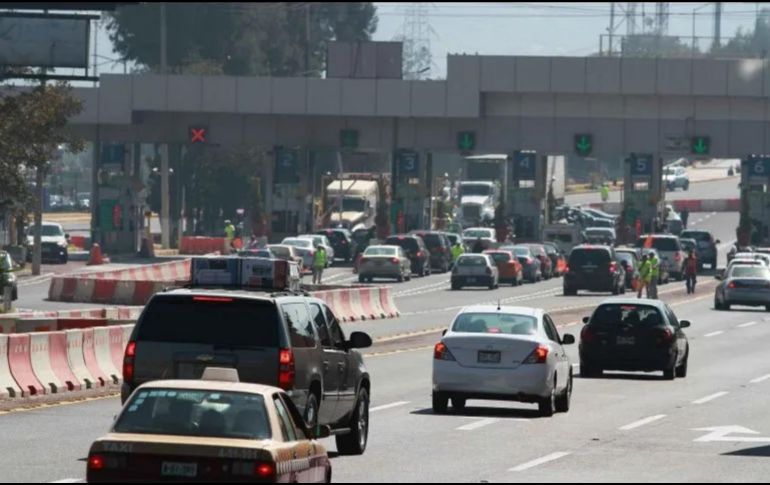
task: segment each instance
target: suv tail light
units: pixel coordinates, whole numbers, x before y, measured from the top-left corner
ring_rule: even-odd
[[[549,352],[548,346],[539,345],[523,362],[523,364],[542,364],[546,363]]]
[[[401,262],[400,261],[399,259],[394,257],[394,258],[391,259],[391,263],[397,265]]]
[[[588,325],[582,329],[581,334],[581,339],[582,343],[590,344],[596,342],[596,335],[592,329]]]
[[[434,360],[455,361],[454,357],[451,353],[448,348],[443,342],[440,342],[435,345],[434,352]]]
[[[612,262],[610,265],[609,269],[610,273],[616,273],[618,270],[618,266],[616,262]]]
[[[286,391],[290,390],[293,388],[295,380],[295,362],[292,350],[288,349],[281,349],[279,352],[279,373],[278,380],[280,388]]]
[[[569,265],[566,265],[564,269],[564,273],[566,274],[570,272],[570,268]]]
[[[425,254],[421,251],[419,251],[416,253],[416,257],[418,258],[422,258],[424,255]]]
[[[130,341],[127,346],[124,354],[123,371],[123,381],[129,384],[133,383],[134,377],[134,367],[135,362],[136,350],[137,345],[135,341]]]

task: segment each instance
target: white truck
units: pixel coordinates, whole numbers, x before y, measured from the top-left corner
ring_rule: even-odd
[[[369,229],[375,227],[375,221],[379,199],[379,183],[375,180],[349,179],[331,181],[326,188],[326,207],[330,207],[329,218],[331,227],[343,227],[352,231],[362,227]],[[341,201],[341,209],[339,205]]]
[[[483,181],[467,181],[459,183],[458,193],[460,202],[458,215],[464,228],[482,225],[489,225],[494,221],[495,209],[499,202],[500,194],[500,190],[495,182]]]

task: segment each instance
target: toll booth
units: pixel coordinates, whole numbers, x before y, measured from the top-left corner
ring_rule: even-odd
[[[433,177],[432,156],[430,152],[423,154],[417,151],[408,149],[399,149],[394,153],[392,171],[392,187],[391,191],[393,199],[391,207],[391,226],[395,232],[401,233],[413,230],[430,228],[432,208],[432,181]]]
[[[655,221],[664,221],[665,207],[665,188],[662,183],[662,158],[657,159],[651,154],[639,154],[633,153],[625,160],[624,171],[623,206],[626,218],[625,222],[632,228],[639,228],[638,232],[645,233],[655,232]]]
[[[563,156],[555,156],[539,155],[536,151],[528,150],[515,151],[509,162],[508,172],[509,176],[506,191],[506,213],[514,222],[514,230],[517,240],[524,241],[536,241],[541,239],[544,227],[548,222],[549,207],[547,202],[549,191],[554,191],[554,180],[560,179],[563,186],[564,168],[565,161]],[[561,174],[558,178],[555,174]]]
[[[741,176],[741,189],[742,211],[746,210],[748,218],[751,224],[751,230],[748,243],[758,245],[770,240],[770,192],[768,188],[770,184],[770,155],[750,155],[741,161],[742,165]]]

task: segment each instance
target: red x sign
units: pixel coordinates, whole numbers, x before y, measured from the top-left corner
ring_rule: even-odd
[[[206,143],[206,135],[207,129],[204,127],[190,127],[190,139],[191,143]]]

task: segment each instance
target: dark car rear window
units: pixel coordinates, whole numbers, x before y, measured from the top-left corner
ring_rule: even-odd
[[[201,344],[226,347],[231,346],[278,347],[280,338],[279,328],[280,322],[275,305],[270,302],[232,298],[177,296],[163,296],[153,299],[146,309],[139,324],[138,341],[166,343]]]
[[[395,245],[399,246],[408,251],[412,252],[416,252],[420,249],[417,241],[415,238],[409,237],[400,238],[398,237],[391,237],[386,240],[385,245]]]
[[[590,321],[590,325],[611,326],[657,326],[665,324],[661,312],[656,308],[651,306],[639,304],[605,304],[597,308]]]
[[[330,243],[335,244],[341,244],[342,242],[347,240],[347,238],[344,234],[339,231],[318,231],[315,235],[325,235],[329,239]]]
[[[438,234],[420,234],[424,242],[428,248],[443,247],[445,244],[443,238]]]
[[[598,249],[574,249],[571,253],[569,263],[569,267],[578,267],[591,264],[596,265],[606,264],[611,261],[610,252],[604,249],[596,248]]]
[[[677,240],[673,238],[653,238],[651,247],[659,251],[676,251],[681,250]],[[646,243],[646,239],[642,238],[637,241],[636,247],[641,248],[645,247]]]
[[[489,253],[489,254],[495,262],[496,263],[506,263],[511,261],[511,257],[510,253],[500,252],[496,253]]]
[[[693,239],[699,242],[711,242],[711,234],[707,232],[703,231],[683,231],[680,236],[682,238],[689,239]]]

